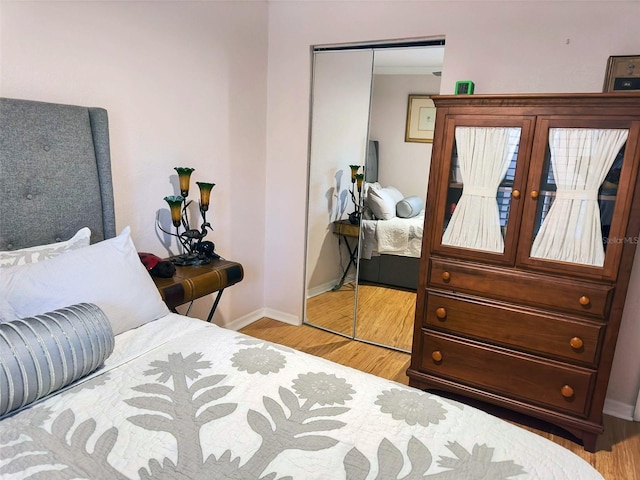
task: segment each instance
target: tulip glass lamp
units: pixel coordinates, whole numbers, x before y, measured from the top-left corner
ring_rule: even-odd
[[[161,231],[177,238],[182,248],[182,253],[171,258],[172,262],[178,265],[201,265],[210,263],[213,258],[220,258],[215,252],[214,242],[202,240],[212,228],[206,217],[210,202],[211,191],[215,183],[196,182],[200,190],[199,210],[202,218],[202,223],[199,230],[190,227],[188,212],[188,206],[192,203],[187,198],[189,193],[190,177],[194,168],[176,167],[179,178],[180,195],[168,196],[164,198],[170,208],[172,224],[175,228],[175,233],[165,230],[157,219],[157,226]]]
[[[354,204],[354,212],[348,215],[350,223],[355,225],[360,223],[362,211],[362,193],[364,178],[364,173],[357,173],[361,167],[358,165],[349,165],[351,172],[351,183],[352,185],[350,190],[351,198]],[[355,193],[356,189],[358,193],[358,198],[356,199]]]

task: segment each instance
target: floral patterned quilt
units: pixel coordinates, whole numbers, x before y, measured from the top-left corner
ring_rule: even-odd
[[[285,347],[248,337],[201,321],[173,314],[116,337],[116,348],[101,370],[70,387],[0,422],[0,477],[4,479],[264,479],[345,479],[352,480],[377,479],[493,479],[603,479],[592,467],[571,452],[541,437],[468,406],[329,362]]]

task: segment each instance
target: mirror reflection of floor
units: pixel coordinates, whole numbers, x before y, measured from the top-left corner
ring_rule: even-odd
[[[371,285],[359,284],[358,289],[358,304],[356,337],[373,342],[394,347],[411,352],[415,314],[416,293],[414,292]]]
[[[306,316],[306,323],[307,323],[341,333],[348,336],[352,336],[354,311],[355,287],[354,283],[345,283],[339,290],[326,292],[307,299]]]
[[[416,293],[369,284],[359,284],[358,289],[358,304],[356,337],[368,341],[379,344],[386,345],[406,351],[411,351],[413,328],[415,312]],[[344,284],[340,290],[328,292],[308,299],[307,304],[307,315],[308,323],[350,335],[353,325],[354,283]]]

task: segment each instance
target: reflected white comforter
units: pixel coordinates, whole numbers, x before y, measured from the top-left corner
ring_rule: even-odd
[[[403,218],[397,217],[387,220],[362,220],[363,239],[362,258],[369,259],[373,256],[381,254],[389,254],[419,258],[421,255],[421,250],[424,221],[424,209],[420,214],[415,217],[409,218]]]

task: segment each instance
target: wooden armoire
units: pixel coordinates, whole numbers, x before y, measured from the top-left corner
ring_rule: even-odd
[[[436,123],[429,183],[411,363],[408,373],[411,386],[449,392],[504,407],[560,426],[581,439],[586,450],[595,451],[597,436],[603,431],[602,412],[640,227],[640,92],[591,94],[491,95],[435,96]]]

